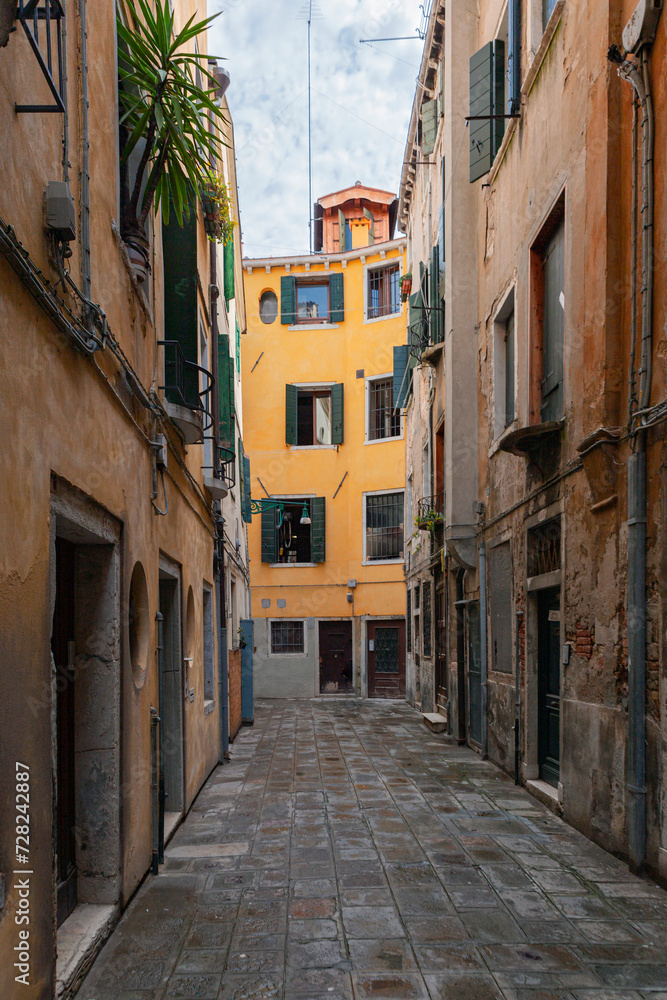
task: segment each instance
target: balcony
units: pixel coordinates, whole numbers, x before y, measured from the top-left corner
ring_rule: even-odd
[[[444,492],[420,499],[417,504],[417,514],[415,517],[415,526],[420,530],[433,532],[437,529],[441,530],[444,523]]]
[[[179,341],[173,340],[158,341],[158,346],[164,347],[164,385],[158,386],[165,394],[164,404],[167,413],[180,432],[186,444],[202,443],[206,432],[214,425],[210,407],[211,392],[214,382],[212,374],[206,369],[187,359]]]
[[[204,485],[213,500],[224,499],[235,484],[235,475],[236,465],[234,452],[221,446],[218,450],[219,457],[217,466],[213,468],[204,468]]]

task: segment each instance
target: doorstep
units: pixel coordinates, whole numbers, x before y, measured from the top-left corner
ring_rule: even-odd
[[[531,780],[527,780],[525,786],[527,791],[558,816],[562,817],[563,813],[561,786],[557,788],[540,779],[535,779]]]
[[[432,731],[436,733],[442,733],[447,731],[447,718],[439,713],[422,713],[425,725]]]
[[[57,930],[56,943],[57,954],[56,967],[56,995],[59,1000],[65,1000],[73,995],[92,965],[97,955],[116,923],[117,907],[112,905],[79,904]]]

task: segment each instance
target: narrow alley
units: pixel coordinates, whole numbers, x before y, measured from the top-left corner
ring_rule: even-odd
[[[175,997],[226,1000],[371,1000],[667,1000],[667,892],[629,874],[626,866],[571,829],[489,762],[427,730],[420,715],[405,703],[331,700],[259,702],[253,728],[244,729],[233,744],[231,765],[216,769],[166,850],[166,862],[157,877],[148,876],[77,993],[78,1000],[132,1000]]]

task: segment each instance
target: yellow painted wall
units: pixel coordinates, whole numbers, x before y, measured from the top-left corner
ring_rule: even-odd
[[[404,438],[365,444],[365,378],[356,375],[362,368],[366,377],[393,372],[393,346],[405,343],[405,307],[391,317],[364,323],[364,265],[383,264],[383,260],[400,259],[404,271],[404,245],[397,241],[331,258],[328,271],[323,257],[295,258],[290,262],[244,261],[247,331],[242,341],[244,379],[245,448],[251,459],[252,498],[265,497],[259,479],[271,495],[314,495],[326,497],[326,561],[316,567],[270,566],[261,562],[261,518],[255,514],[249,530],[253,617],[322,617],[405,614],[403,563],[363,565],[363,492],[404,488]],[[302,450],[285,444],[285,387],[286,383],[342,382],[344,386],[344,443],[337,447]],[[291,329],[280,322],[280,281],[289,263],[291,275],[304,275],[309,261],[309,277],[321,273],[324,278],[341,269],[344,277],[345,320],[335,329]],[[279,314],[275,322],[267,326],[259,318],[259,296],[271,288],[278,296]],[[352,605],[346,600],[348,578],[358,580]],[[276,599],[290,594],[286,609],[276,608]],[[261,598],[271,598],[271,609],[262,609]],[[335,500],[334,494],[347,473]]]

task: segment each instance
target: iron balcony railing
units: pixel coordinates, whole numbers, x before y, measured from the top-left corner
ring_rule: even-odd
[[[444,518],[444,502],[445,496],[443,492],[420,499],[417,504],[417,511],[416,522],[418,527],[425,529],[433,530],[443,524]]]
[[[236,464],[234,452],[229,449],[220,446],[218,449],[218,463],[211,470],[213,478],[220,480],[227,489],[231,489],[236,483]],[[209,471],[210,467],[204,466],[204,471]]]
[[[164,384],[158,387],[167,394],[168,400],[192,410],[201,412],[205,420],[203,431],[209,430],[213,425],[213,418],[211,410],[211,397],[214,384],[214,379],[211,372],[199,365],[186,359],[180,342],[175,340],[162,340],[157,343],[164,348]],[[202,380],[206,384],[201,387]]]

